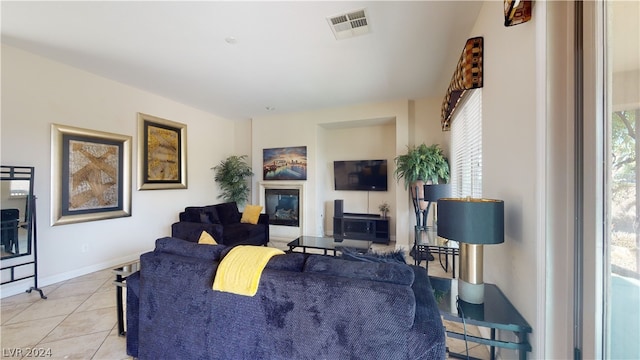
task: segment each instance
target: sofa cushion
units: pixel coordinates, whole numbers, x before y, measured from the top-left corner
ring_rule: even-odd
[[[165,253],[210,260],[216,260],[220,259],[220,254],[228,247],[223,245],[217,245],[199,244],[176,238],[170,237],[165,237],[156,240],[156,246],[155,251]]]
[[[201,222],[202,207],[187,207],[181,215],[181,221],[192,222]]]
[[[216,205],[210,205],[208,206],[204,206],[203,209],[203,213],[207,215],[210,222],[216,224],[220,224],[221,222],[215,206]]]
[[[241,214],[239,213],[238,208],[236,202],[230,202],[214,205],[221,223],[225,225],[240,223],[241,218]]]
[[[374,262],[383,263],[381,262],[406,264],[403,250],[399,250],[386,253],[378,253],[371,251],[364,253],[359,252],[351,248],[346,247],[341,249],[342,254],[341,258],[347,260],[369,262]]]
[[[390,283],[405,285],[412,285],[415,277],[413,270],[408,265],[395,263],[375,263],[355,261],[349,261],[333,257],[318,255],[310,255],[305,264],[304,272],[320,273],[335,276],[339,276]]]
[[[254,224],[235,223],[235,224],[224,225],[223,235],[225,240],[234,239],[245,239],[264,234],[265,230],[263,224],[259,224],[253,225]]]
[[[214,237],[206,231],[203,230],[201,233],[200,238],[199,236],[198,244],[205,244],[214,245],[218,245],[218,243]]]
[[[209,215],[204,212],[202,212],[198,215],[200,215],[200,222],[203,223],[212,223],[210,218]]]
[[[203,230],[210,234],[216,239],[223,243],[223,225],[219,224],[205,224],[197,222],[192,222],[180,221],[171,225],[171,237],[177,238],[197,243]]]
[[[263,207],[258,205],[246,205],[244,210],[240,221],[241,223],[256,224],[258,223],[258,220]]]
[[[210,206],[186,207],[184,213],[181,219],[182,221],[204,223],[210,223],[217,224],[221,223],[215,207],[214,205],[208,205]]]

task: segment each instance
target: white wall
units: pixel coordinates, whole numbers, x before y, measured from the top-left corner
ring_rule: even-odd
[[[305,235],[314,235],[319,236],[325,233],[325,217],[331,218],[333,214],[327,212],[326,202],[333,201],[334,197],[329,195],[331,180],[327,180],[327,164],[330,159],[322,152],[322,148],[333,147],[343,150],[345,158],[351,151],[356,151],[356,144],[363,141],[361,137],[346,144],[342,138],[338,141],[334,141],[328,129],[341,127],[347,122],[347,126],[376,125],[381,121],[395,121],[395,133],[386,134],[393,139],[394,149],[386,158],[392,158],[405,151],[409,140],[409,102],[405,100],[385,103],[363,104],[339,108],[257,118],[253,119],[252,133],[253,145],[254,172],[260,173],[262,158],[262,150],[266,148],[307,145],[308,169],[305,197],[305,211],[304,229]],[[400,186],[395,189],[395,198],[391,203],[391,216],[396,219],[396,231],[397,245],[408,247],[409,241],[409,230],[413,216],[409,211],[408,193]],[[366,206],[348,203],[344,206],[350,210],[361,209],[366,210]],[[391,181],[389,186],[396,186],[395,181]],[[376,208],[369,207],[369,211],[375,212]],[[261,179],[254,179],[254,186]],[[254,201],[258,200],[254,191]],[[367,155],[358,153],[358,157]]]
[[[450,154],[450,131],[443,132],[441,128],[441,107],[446,89],[442,89],[442,97],[419,99],[414,101],[414,130],[412,131],[413,143],[417,145],[424,143],[428,145],[439,144],[448,158]]]
[[[251,143],[252,135],[251,131],[252,125],[252,121],[248,119],[246,120],[234,120],[234,131],[235,135],[234,142],[234,148],[233,152],[228,152],[224,158],[230,155],[247,155],[247,164],[253,164],[252,153],[252,147]],[[261,172],[255,173],[253,179],[259,178],[261,176]],[[224,201],[221,199],[216,199],[216,201],[211,203],[218,203]],[[250,199],[256,190],[252,189],[252,192],[249,196]],[[240,206],[241,212],[244,208],[244,204]],[[211,179],[213,179],[213,171],[211,174]]]
[[[381,125],[360,126],[344,128],[319,128],[324,134],[319,144],[324,159],[318,163],[323,170],[321,174],[323,182],[321,186],[324,190],[325,216],[324,222],[325,234],[333,235],[333,199],[344,199],[344,211],[352,213],[363,213],[380,214],[378,207],[381,203],[386,202],[395,205],[396,183],[393,173],[394,168],[395,138],[388,134],[395,134],[395,120],[388,123]],[[388,191],[334,191],[334,179],[333,162],[337,160],[377,160],[380,159],[387,159]],[[391,233],[395,235],[395,217],[390,218]]]
[[[539,227],[538,218],[540,204],[538,184],[544,171],[544,164],[540,157],[544,152],[544,142],[539,141],[538,134],[539,121],[544,121],[544,103],[539,107],[538,85],[544,87],[545,74],[538,70],[537,26],[545,26],[540,17],[534,16],[530,22],[511,27],[503,26],[503,3],[494,1],[484,3],[476,23],[469,37],[484,36],[483,139],[483,197],[505,200],[505,243],[484,247],[484,282],[497,284],[534,329],[530,339],[534,349],[530,357],[539,359],[538,344],[544,331],[538,322],[538,293],[544,290],[544,278],[538,275],[544,271],[538,267],[538,258],[545,255],[538,252],[538,242],[544,240],[544,234]],[[510,358],[515,355],[507,351],[501,351],[503,357]]]
[[[7,46],[2,45],[2,59],[1,161],[3,165],[35,166],[35,194],[37,198],[37,214],[39,277],[42,286],[108,267],[137,258],[139,254],[153,248],[155,239],[170,234],[170,225],[177,220],[178,212],[186,206],[216,203],[218,191],[211,168],[226,156],[235,153],[235,126],[233,122],[156,95],[146,92]],[[122,218],[50,227],[51,200],[50,187],[50,123],[55,123],[133,136],[132,197],[132,217]],[[137,157],[136,117],[137,111],[187,124],[188,189],[136,191]],[[26,282],[2,285],[2,297],[24,291],[30,284]],[[248,133],[248,125],[239,130]],[[3,267],[11,262],[2,261]]]

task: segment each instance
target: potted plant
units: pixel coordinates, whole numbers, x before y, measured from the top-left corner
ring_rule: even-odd
[[[390,210],[390,206],[389,205],[387,202],[384,202],[378,206],[380,212],[381,210],[383,218],[387,218],[387,215]]]
[[[250,192],[250,187],[248,181],[254,174],[251,168],[246,161],[247,155],[238,156],[234,155],[226,158],[213,168],[215,174],[214,179],[219,185],[222,192],[218,197],[228,202],[234,201],[240,206],[246,203]]]
[[[394,174],[397,181],[404,178],[404,183],[405,189],[411,187],[412,199],[416,198],[420,199],[424,198],[423,193],[423,187],[425,182],[433,184],[438,184],[441,178],[446,183],[449,179],[449,165],[443,151],[437,143],[427,147],[424,143],[418,146],[408,146],[406,154],[397,156],[394,160],[396,167]],[[419,201],[417,205],[421,211],[427,209],[427,203],[423,201]],[[416,187],[418,191],[417,196],[415,193]]]
[[[396,167],[394,174],[397,180],[404,179],[405,190],[414,183],[419,180],[427,182],[429,181],[434,184],[438,184],[441,178],[446,183],[449,179],[449,166],[448,161],[438,143],[427,147],[424,143],[418,146],[407,146],[408,150],[406,154],[400,155],[394,159]]]

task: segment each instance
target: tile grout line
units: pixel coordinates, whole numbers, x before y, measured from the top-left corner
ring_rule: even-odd
[[[37,346],[43,344],[44,339],[46,339],[53,332],[65,321],[73,314],[75,314],[78,309],[87,301],[91,298],[92,295],[96,293],[97,290],[92,293],[83,301],[76,306],[75,309],[68,314],[50,331],[40,339],[36,345]],[[56,341],[69,339],[67,337],[63,339],[56,340]],[[59,287],[55,289],[57,290]]]
[[[92,360],[94,360],[96,356],[102,347],[103,346],[104,346],[116,326],[117,326],[117,321],[108,332],[107,334],[101,343],[96,349],[92,356],[91,357]]]
[[[43,341],[53,332],[65,321],[73,314],[82,313],[82,311],[78,311],[82,305],[86,303],[92,296],[99,292],[99,291],[107,280],[104,280],[101,285],[88,296],[85,300],[78,304],[78,305],[75,309],[65,316],[66,317],[62,320],[37,343],[36,346],[46,344]],[[97,348],[93,352],[91,359],[93,359],[101,347],[105,342],[109,335],[113,329],[117,324],[116,322],[107,333],[105,337]],[[62,338],[49,343],[71,339],[71,337],[67,338]],[[83,335],[88,335],[95,334],[103,331],[97,331],[99,332],[88,333]],[[93,282],[97,280],[88,280],[85,282]]]

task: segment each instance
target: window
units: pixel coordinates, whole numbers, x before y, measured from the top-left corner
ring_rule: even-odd
[[[640,206],[640,168],[637,161],[640,154],[640,121],[640,88],[638,84],[640,77],[640,58],[638,14],[640,14],[640,6],[638,2],[616,2],[606,2],[604,10],[607,15],[605,24],[604,49],[611,66],[605,68],[607,90],[610,95],[605,102],[605,127],[608,133],[605,152],[607,156],[605,191],[606,227],[604,238],[605,259],[604,260],[605,274],[603,286],[605,320],[603,325],[605,337],[604,357],[614,359],[640,359],[640,345],[638,341],[638,332],[640,328],[640,230],[639,222]]]
[[[482,88],[469,90],[458,106],[452,118],[451,129],[451,184],[453,197],[471,197],[478,198],[482,197]]]
[[[25,198],[29,193],[29,191],[30,181],[26,180],[11,180],[10,183],[10,193],[9,197],[12,198]]]
[[[636,1],[617,1],[595,2],[576,2],[576,50],[576,91],[577,105],[575,138],[577,142],[575,164],[578,190],[575,202],[576,215],[575,258],[574,271],[575,276],[574,325],[576,331],[574,335],[575,353],[581,358],[624,359],[640,359],[640,345],[637,334],[640,329],[640,217],[640,168],[637,160],[640,155],[640,86],[640,31],[638,19],[640,3]]]

